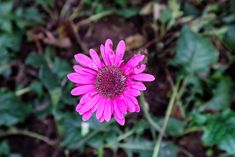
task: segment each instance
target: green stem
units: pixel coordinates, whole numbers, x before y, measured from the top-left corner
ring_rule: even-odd
[[[21,89],[17,91],[16,90],[16,95],[19,96],[20,96],[30,91],[32,89],[30,87],[26,87],[26,88]]]
[[[149,123],[153,128],[159,132],[161,132],[161,128],[160,127],[152,118],[149,112],[149,106],[144,97],[142,93],[141,95],[141,103],[143,106],[143,111],[146,118]]]
[[[51,146],[53,146],[57,143],[56,142],[49,139],[48,137],[38,134],[37,133],[25,130],[20,130],[13,128],[15,129],[11,129],[5,132],[0,132],[0,138],[7,137],[7,136],[20,135],[26,136],[40,140],[46,143]]]
[[[164,133],[167,127],[170,116],[174,105],[175,101],[177,97],[177,94],[180,82],[181,82],[181,79],[179,79],[177,83],[175,88],[173,88],[173,93],[169,102],[165,117],[164,121],[163,126],[160,133],[158,137],[158,139],[154,148],[153,155],[152,157],[158,157],[158,155],[160,148],[161,142],[164,135]]]
[[[95,136],[100,132],[106,129],[106,127],[107,127],[113,123],[114,121],[115,120],[111,120],[110,122],[103,125],[96,129],[92,132],[90,133],[82,139],[75,145],[73,145],[72,149],[74,149],[79,148],[83,145],[93,137]]]
[[[103,157],[104,156],[103,147],[99,147],[98,150],[98,157]]]
[[[91,16],[88,18],[81,21],[76,25],[79,26],[80,26],[88,24],[91,22],[97,21],[98,20],[106,16],[108,16],[114,13],[115,13],[116,10],[108,10]]]
[[[180,114],[181,113],[183,118],[187,117],[186,116],[185,109],[182,104],[181,98],[183,95],[185,90],[186,82],[187,77],[185,77],[182,82],[182,84],[180,90],[178,92],[177,96],[177,100],[176,101],[178,106],[180,110]]]

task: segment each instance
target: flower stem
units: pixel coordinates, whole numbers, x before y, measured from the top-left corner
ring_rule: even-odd
[[[159,132],[161,132],[161,128],[160,127],[152,118],[149,112],[149,106],[145,99],[143,95],[143,92],[141,95],[141,102],[143,106],[143,111],[146,118],[149,123],[153,128]]]
[[[31,88],[30,87],[26,87],[26,88],[21,89],[17,91],[16,90],[16,95],[19,96],[20,96],[28,92],[30,92]]]
[[[177,82],[176,86],[173,88],[173,92],[170,100],[168,106],[165,117],[163,125],[161,131],[159,135],[155,146],[153,152],[153,156],[151,157],[158,157],[158,152],[159,154],[160,147],[164,133],[167,127],[170,116],[174,105],[175,101],[177,97],[177,94],[180,82],[181,82],[181,80],[180,78]]]
[[[25,130],[19,130],[17,129],[13,128],[5,132],[0,132],[0,138],[7,137],[5,136],[21,135],[26,136],[40,140],[46,143],[51,146],[53,146],[57,143],[56,142],[49,139],[48,137],[38,134],[37,133]]]

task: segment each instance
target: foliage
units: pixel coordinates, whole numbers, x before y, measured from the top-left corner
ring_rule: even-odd
[[[21,155],[17,154],[11,153],[8,145],[6,141],[2,141],[1,143],[0,141],[0,156],[3,157],[21,157]]]
[[[107,1],[100,0],[68,1],[43,0],[35,1],[28,1],[0,0],[0,137],[0,156],[18,157],[25,155],[13,153],[19,151],[14,145],[15,139],[22,138],[22,144],[29,146],[25,138],[34,141],[36,147],[43,143],[43,148],[51,150],[60,150],[59,156],[96,156],[100,157],[109,155],[111,151],[116,156],[133,156],[148,157],[152,156],[159,133],[158,126],[162,127],[164,123],[163,115],[168,102],[172,98],[171,94],[177,89],[174,107],[166,127],[160,147],[159,157],[176,157],[182,154],[195,157],[195,152],[186,146],[183,146],[184,140],[191,136],[201,135],[197,141],[204,150],[210,150],[201,156],[212,156],[216,153],[220,156],[235,156],[235,120],[234,105],[235,97],[234,93],[235,85],[234,81],[235,21],[234,1],[228,2],[221,1],[215,3],[199,0],[185,1],[173,0],[162,3],[158,0],[146,2],[142,1],[121,0]],[[149,58],[144,61],[147,65],[147,69],[158,76],[155,84],[146,84],[148,89],[144,94],[147,101],[141,104],[141,112],[136,114],[128,114],[126,118],[126,125],[122,127],[112,121],[108,123],[100,123],[93,117],[87,122],[83,122],[80,115],[75,112],[75,106],[80,98],[69,95],[73,84],[68,83],[66,76],[72,69],[73,55],[77,52],[82,53],[88,53],[88,48],[100,49],[96,46],[107,37],[113,37],[115,42],[121,38],[126,39],[128,57],[136,53],[136,49],[147,48],[149,53],[140,51]],[[107,29],[104,25],[108,25],[112,21],[118,21]],[[68,47],[61,46],[65,41],[69,42]],[[20,134],[17,130],[23,130]],[[199,147],[195,145],[195,151]]]
[[[208,71],[211,65],[216,63],[218,56],[218,52],[211,42],[207,39],[201,37],[191,31],[189,27],[185,26],[181,31],[181,32],[177,45],[175,58],[173,59],[173,63],[176,65],[182,66],[182,68],[185,72],[190,73],[196,73],[206,71]]]
[[[218,145],[221,149],[226,151],[227,152],[231,155],[234,155],[235,153],[234,146],[235,148],[235,113],[231,111],[227,110],[223,112],[221,113],[223,114],[212,115],[214,116],[209,116],[205,125],[203,128],[204,129],[204,133],[202,138],[205,144],[210,145]]]
[[[2,91],[0,91],[0,96],[1,94],[0,101],[0,125],[3,125],[10,126],[19,122],[21,122],[30,114],[31,110],[31,106],[28,104],[23,103],[17,96],[13,93]]]

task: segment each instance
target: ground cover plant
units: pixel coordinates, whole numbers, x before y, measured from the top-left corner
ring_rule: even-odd
[[[29,0],[0,0],[0,157],[140,157],[231,157],[235,156],[235,33],[235,0],[228,0],[123,0],[106,1],[100,0],[41,0],[37,1]],[[94,51],[101,57],[106,58],[100,52],[100,44],[110,43],[110,38],[114,49],[119,45],[118,52],[123,52],[123,43],[125,43],[125,54],[122,61],[114,59],[111,63],[116,66],[111,68],[104,68],[100,80],[105,80],[107,75],[109,80],[115,71],[118,77],[122,75],[117,68],[123,63],[127,63],[134,56],[136,57],[130,65],[136,66],[136,70],[140,68],[139,63],[146,65],[145,73],[152,74],[134,78],[140,81],[153,81],[135,84],[139,90],[143,90],[137,99],[139,106],[129,108],[128,112],[113,113],[115,117],[100,114],[98,119],[90,114],[83,117],[85,108],[76,111],[76,104],[80,102],[80,97],[73,97],[70,92],[77,84],[91,81],[85,78],[83,82],[79,80],[71,78],[75,75],[67,75],[74,72],[73,65],[80,65],[74,60],[74,55],[78,54],[79,62],[84,60],[84,55],[96,58]],[[121,93],[125,90],[120,87],[113,93],[104,89],[102,84],[96,83],[100,93],[112,98]],[[82,62],[83,66],[89,66]],[[134,111],[139,113],[129,113]]]

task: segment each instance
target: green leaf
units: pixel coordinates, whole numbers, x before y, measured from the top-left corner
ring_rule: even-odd
[[[235,52],[235,25],[231,25],[233,26],[229,26],[228,29],[228,30],[225,34],[225,35],[224,39],[227,45]]]
[[[207,123],[204,127],[204,133],[202,138],[204,143],[211,146],[214,145],[218,145],[220,149],[224,150],[225,151],[229,154],[234,155],[235,153],[235,113],[231,111],[225,111],[221,114],[218,114],[207,119]]]
[[[2,141],[0,144],[0,156],[3,157],[21,157],[21,155],[17,154],[15,154],[11,153],[8,145],[6,141]]]
[[[199,36],[193,32],[191,30],[188,26],[185,26],[181,31],[180,36],[177,43],[176,54],[173,60],[173,64],[182,67],[185,72],[190,73],[195,73],[208,71],[211,65],[216,63],[218,58],[218,52],[211,42],[211,41],[205,38]]]
[[[165,9],[164,9],[161,15],[160,20],[161,23],[165,24],[171,20],[172,16],[171,11],[167,8]]]
[[[10,152],[9,147],[6,141],[2,141],[0,144],[0,156],[8,156],[9,154],[9,150]]]
[[[121,9],[118,13],[119,15],[124,17],[125,18],[129,18],[137,15],[139,11],[139,9],[137,8],[125,8]]]
[[[11,51],[18,52],[20,50],[22,39],[22,34],[18,32],[14,32],[16,33],[7,33],[1,34],[0,39],[0,47],[7,49],[9,49]]]
[[[233,94],[233,85],[232,80],[228,77],[223,77],[219,79],[221,80],[215,81],[217,82],[214,90],[213,91],[213,95],[211,99],[209,101],[202,105],[201,110],[209,109],[212,110],[220,110],[224,109],[228,107],[232,104],[233,98],[232,100]]]
[[[38,68],[42,66],[47,66],[47,65],[46,61],[42,55],[34,53],[30,53],[27,58],[26,60],[26,64],[28,64],[34,67]]]
[[[71,72],[71,70],[72,70],[70,65],[64,60],[60,59],[61,58],[56,57],[53,64],[53,69],[52,69],[54,73],[58,75],[59,78],[64,79],[69,72]]]
[[[53,90],[58,87],[60,87],[58,79],[56,75],[57,74],[52,73],[52,72],[48,67],[44,66],[40,68],[39,77],[43,84],[49,91]]]
[[[59,101],[62,94],[61,88],[59,87],[58,87],[54,89],[49,91],[52,103],[52,105],[57,105]]]
[[[75,144],[76,144],[80,141],[82,136],[81,135],[81,123],[82,121],[81,116],[77,115],[79,114],[65,113],[67,114],[61,114],[61,116],[58,120],[59,124],[59,133],[60,135],[63,139],[62,145],[67,147],[68,148],[72,149],[74,145]]]
[[[119,147],[124,148],[130,156],[133,156],[133,153],[137,153],[140,157],[152,157],[153,150],[154,146],[154,143],[151,141],[147,140],[143,138],[133,139],[129,138],[127,142],[119,144]],[[177,157],[178,150],[177,146],[172,143],[163,141],[161,144],[159,153],[158,157]]]
[[[0,125],[4,125],[8,126],[13,125],[19,122],[21,122],[29,115],[32,108],[31,107],[29,104],[26,104],[19,99],[15,94],[7,92],[0,91],[0,96],[1,94],[0,101]]]
[[[166,131],[167,134],[172,136],[176,136],[181,134],[183,131],[185,124],[182,120],[179,120],[174,118],[170,118],[168,124]]]
[[[59,101],[62,93],[58,78],[57,79],[57,75],[52,72],[48,67],[44,66],[43,66],[40,68],[39,77],[43,84],[47,89],[49,92],[51,99],[53,105],[57,105],[57,104]]]

